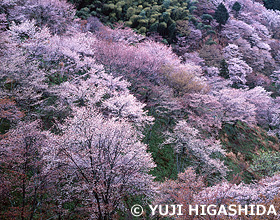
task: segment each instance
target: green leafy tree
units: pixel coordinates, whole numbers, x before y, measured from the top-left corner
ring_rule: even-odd
[[[260,155],[255,155],[253,159],[253,164],[251,165],[251,169],[259,175],[263,177],[264,176],[272,176],[280,171],[280,152],[262,152],[258,154]]]
[[[228,63],[224,60],[226,59],[223,59],[220,64],[220,76],[221,76],[227,79],[229,78],[229,76]]]
[[[224,4],[222,3],[221,2],[215,11],[214,17],[219,24],[220,29],[221,27],[221,25],[225,25],[229,17],[229,14]]]
[[[280,0],[264,0],[264,4],[266,8],[276,10],[280,10]]]
[[[239,12],[241,8],[241,7],[240,3],[236,1],[233,6],[232,8],[235,12],[235,17],[237,17]]]
[[[149,0],[143,1],[121,0],[106,0],[102,1],[96,0],[68,0],[75,5],[77,9],[76,16],[77,16],[83,19],[87,19],[91,16],[95,16],[100,17],[100,20],[107,25],[112,25],[117,22],[125,23],[125,25],[136,30],[137,32],[145,35],[149,32],[157,32],[170,42],[175,41],[177,32],[177,21],[184,21],[188,20],[190,14],[195,8],[196,1],[189,2],[190,0],[185,1],[181,0],[177,1],[167,0]]]
[[[203,20],[207,22],[207,24],[211,24],[210,23],[213,19],[214,18],[210,15],[208,14],[204,14],[201,16],[202,20]]]

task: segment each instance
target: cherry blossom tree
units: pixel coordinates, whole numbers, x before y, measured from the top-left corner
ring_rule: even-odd
[[[146,123],[150,124],[153,120],[153,118],[147,115],[144,109],[145,105],[140,102],[132,95],[128,89],[130,84],[126,80],[122,80],[121,77],[114,77],[101,71],[94,73],[92,69],[87,75],[86,80],[80,77],[75,78],[58,86],[54,91],[54,92],[59,98],[57,103],[58,109],[72,108],[75,106],[80,106],[97,107],[105,116],[115,117],[125,119],[135,124],[140,128]]]
[[[40,103],[42,98],[43,93],[47,90],[47,86],[46,81],[45,72],[39,68],[38,62],[34,60],[30,60],[25,50],[23,49],[13,40],[17,39],[12,37],[6,34],[6,40],[4,44],[5,50],[4,54],[0,58],[2,64],[0,68],[1,88],[1,92],[3,96],[8,97],[14,97],[15,101],[21,108],[30,110]],[[33,25],[27,25],[26,23],[26,28],[20,28],[17,30],[21,30],[28,29]],[[24,32],[18,31],[18,36]],[[27,33],[33,32],[32,30]]]
[[[224,57],[227,60],[234,58],[237,58],[242,59],[242,55],[239,50],[238,46],[234,44],[230,44],[223,49]]]
[[[213,178],[211,181],[215,182],[215,178],[226,177],[227,168],[220,159],[216,159],[212,158],[213,154],[222,155],[226,154],[222,148],[220,142],[216,140],[208,139],[203,140],[199,138],[199,131],[196,129],[191,127],[184,121],[179,121],[173,130],[173,133],[166,132],[167,139],[163,144],[171,144],[174,146],[174,150],[176,154],[177,169],[178,173],[182,172],[186,167],[187,163],[191,163],[187,160],[192,160],[194,161],[192,165],[197,169],[204,175],[209,176],[209,179]]]
[[[254,88],[247,91],[246,90],[247,102],[248,102],[255,105],[256,109],[256,116],[257,122],[260,126],[264,126],[264,127],[268,125],[270,120],[270,110],[273,105],[273,100],[270,95],[271,95],[271,92],[267,92],[263,87],[258,86]]]
[[[159,184],[159,192],[154,202],[155,205],[176,204],[182,204],[182,214],[183,214],[180,218],[188,219],[189,213],[188,209],[189,205],[195,205],[195,199],[197,194],[205,188],[205,185],[201,176],[198,176],[192,168],[188,168],[183,172],[178,174],[178,178],[175,180],[165,180],[163,183]]]
[[[54,165],[64,164],[65,172],[68,173],[66,188],[64,190],[73,195],[82,198],[85,206],[91,214],[91,217],[97,219],[110,219],[117,210],[126,210],[125,200],[132,195],[142,195],[151,196],[152,190],[152,178],[148,173],[154,166],[150,154],[146,152],[147,146],[141,143],[139,139],[139,134],[129,123],[124,120],[113,118],[105,118],[91,107],[76,108],[73,117],[68,119],[61,127],[63,134],[57,138],[57,153],[57,161]]]
[[[14,21],[18,23],[24,22],[26,20],[30,20],[34,19],[37,27],[42,27],[46,25],[49,27],[52,34],[61,34],[66,32],[73,24],[74,17],[75,11],[72,5],[68,3],[64,0],[53,0],[47,1],[38,0],[40,1],[34,0],[29,0],[25,1],[19,0],[14,1],[12,0],[8,0],[0,2],[0,8],[3,8],[3,10],[7,15],[9,22]]]
[[[246,84],[246,77],[247,75],[252,73],[252,68],[242,60],[237,58],[233,58],[229,60],[228,59],[228,64],[229,76],[235,86],[236,84],[237,86]]]
[[[59,84],[66,80],[66,79],[71,78],[76,75],[80,75],[86,73],[90,68],[99,69],[103,69],[97,65],[93,57],[95,53],[91,45],[96,42],[96,38],[90,33],[81,33],[78,29],[74,29],[72,35],[67,35],[57,36],[59,35],[52,36],[48,28],[41,28],[43,29],[36,28],[36,32],[30,36],[25,41],[21,42],[21,46],[26,50],[29,56],[29,59],[39,61],[39,66],[46,71],[46,75],[49,79],[51,83]],[[12,29],[13,36],[18,36],[18,29],[22,31],[23,27],[17,27],[23,25],[21,24]]]
[[[250,125],[252,125],[256,124],[256,106],[253,104],[248,102],[247,99],[246,93],[244,90],[240,89],[228,88],[226,88],[214,93],[214,96],[216,96],[223,107],[223,112],[222,121],[228,123],[234,123],[238,120],[245,122]]]
[[[263,10],[262,15],[264,25],[267,25],[270,30],[272,33],[274,38],[279,39],[279,34],[280,16],[279,11],[269,10]]]
[[[50,193],[52,186],[48,185],[48,180],[49,173],[44,173],[43,170],[47,163],[43,155],[53,147],[50,140],[47,139],[48,133],[40,131],[40,123],[36,121],[29,123],[19,122],[16,128],[10,130],[0,141],[0,159],[1,175],[0,179],[1,185],[1,192],[5,192],[4,196],[5,198],[1,200],[1,218],[6,219],[33,219],[43,209],[44,209],[48,199],[44,199],[44,195],[47,195],[47,188]],[[46,218],[51,215],[51,211],[48,213],[41,213],[41,216]]]
[[[278,196],[279,184],[279,175],[275,175],[275,176],[263,179],[256,183],[252,184],[246,184],[242,183],[238,185],[233,183],[225,182],[220,183],[215,186],[206,188],[196,195],[197,201],[203,204],[207,203],[208,204],[212,204],[216,202],[220,202],[220,204],[227,201],[233,202],[244,205],[247,204],[254,204],[252,203],[259,204],[264,203],[271,204],[273,199]]]
[[[115,43],[115,42],[100,40],[93,45],[96,51],[95,55],[96,59],[99,63],[103,64],[106,70],[113,73],[117,76],[124,75],[136,88],[139,82],[152,83],[156,85],[168,84],[169,80],[173,86],[183,87],[189,85],[193,85],[193,90],[200,90],[204,83],[198,76],[200,75],[199,67],[192,64],[182,64],[180,58],[173,53],[171,47],[167,47],[165,44],[150,41],[146,41],[133,45],[128,45],[127,43],[121,42]],[[135,79],[138,79],[137,85],[135,85]]]
[[[218,68],[216,67],[206,67],[206,72],[208,77],[215,77],[219,75],[219,73],[220,73]]]
[[[241,37],[244,39],[248,39],[254,32],[254,28],[242,20],[230,19],[225,26],[222,32],[223,35],[231,42],[232,42],[235,40],[236,40]]]
[[[212,134],[210,135],[217,135],[219,130],[222,128],[223,112],[223,106],[218,100],[218,98],[210,94],[201,94],[193,93],[195,94],[185,95],[182,99],[182,105],[188,109],[189,117],[189,123],[195,127],[200,128]]]

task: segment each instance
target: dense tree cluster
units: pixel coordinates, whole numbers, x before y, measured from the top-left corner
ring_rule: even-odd
[[[180,28],[176,29],[176,25],[180,26],[183,20],[188,19],[189,13],[195,9],[195,1],[167,0],[129,1],[117,0],[95,1],[83,1],[69,0],[73,3],[76,4],[79,9],[77,12],[77,16],[86,19],[91,16],[100,16],[103,21],[112,24],[115,22],[124,22],[126,26],[136,29],[138,33],[145,34],[149,32],[157,32],[161,35],[174,40],[176,31],[180,31]],[[183,33],[186,30],[182,30]]]

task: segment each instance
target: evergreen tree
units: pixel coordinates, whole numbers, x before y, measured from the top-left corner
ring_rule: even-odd
[[[229,14],[226,8],[223,3],[220,3],[216,10],[215,11],[214,17],[219,24],[221,29],[221,25],[224,24],[222,25],[226,24],[227,21],[229,17]]]
[[[264,0],[264,4],[266,8],[276,10],[280,10],[280,0]]]
[[[226,59],[223,59],[220,64],[220,76],[225,77],[223,78],[228,79],[229,77],[228,63],[224,60]]]
[[[240,12],[241,7],[240,3],[236,1],[233,6],[232,8],[235,12],[235,17],[237,17],[239,10]]]

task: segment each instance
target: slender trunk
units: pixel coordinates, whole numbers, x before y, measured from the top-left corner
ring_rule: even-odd
[[[24,168],[24,175],[22,183],[22,208],[21,215],[21,219],[24,220],[24,214],[25,204],[26,188],[26,173],[27,161],[25,161]]]
[[[99,198],[96,192],[94,192],[94,196],[95,196],[97,202],[99,215],[98,220],[103,220],[103,217],[100,204]]]

